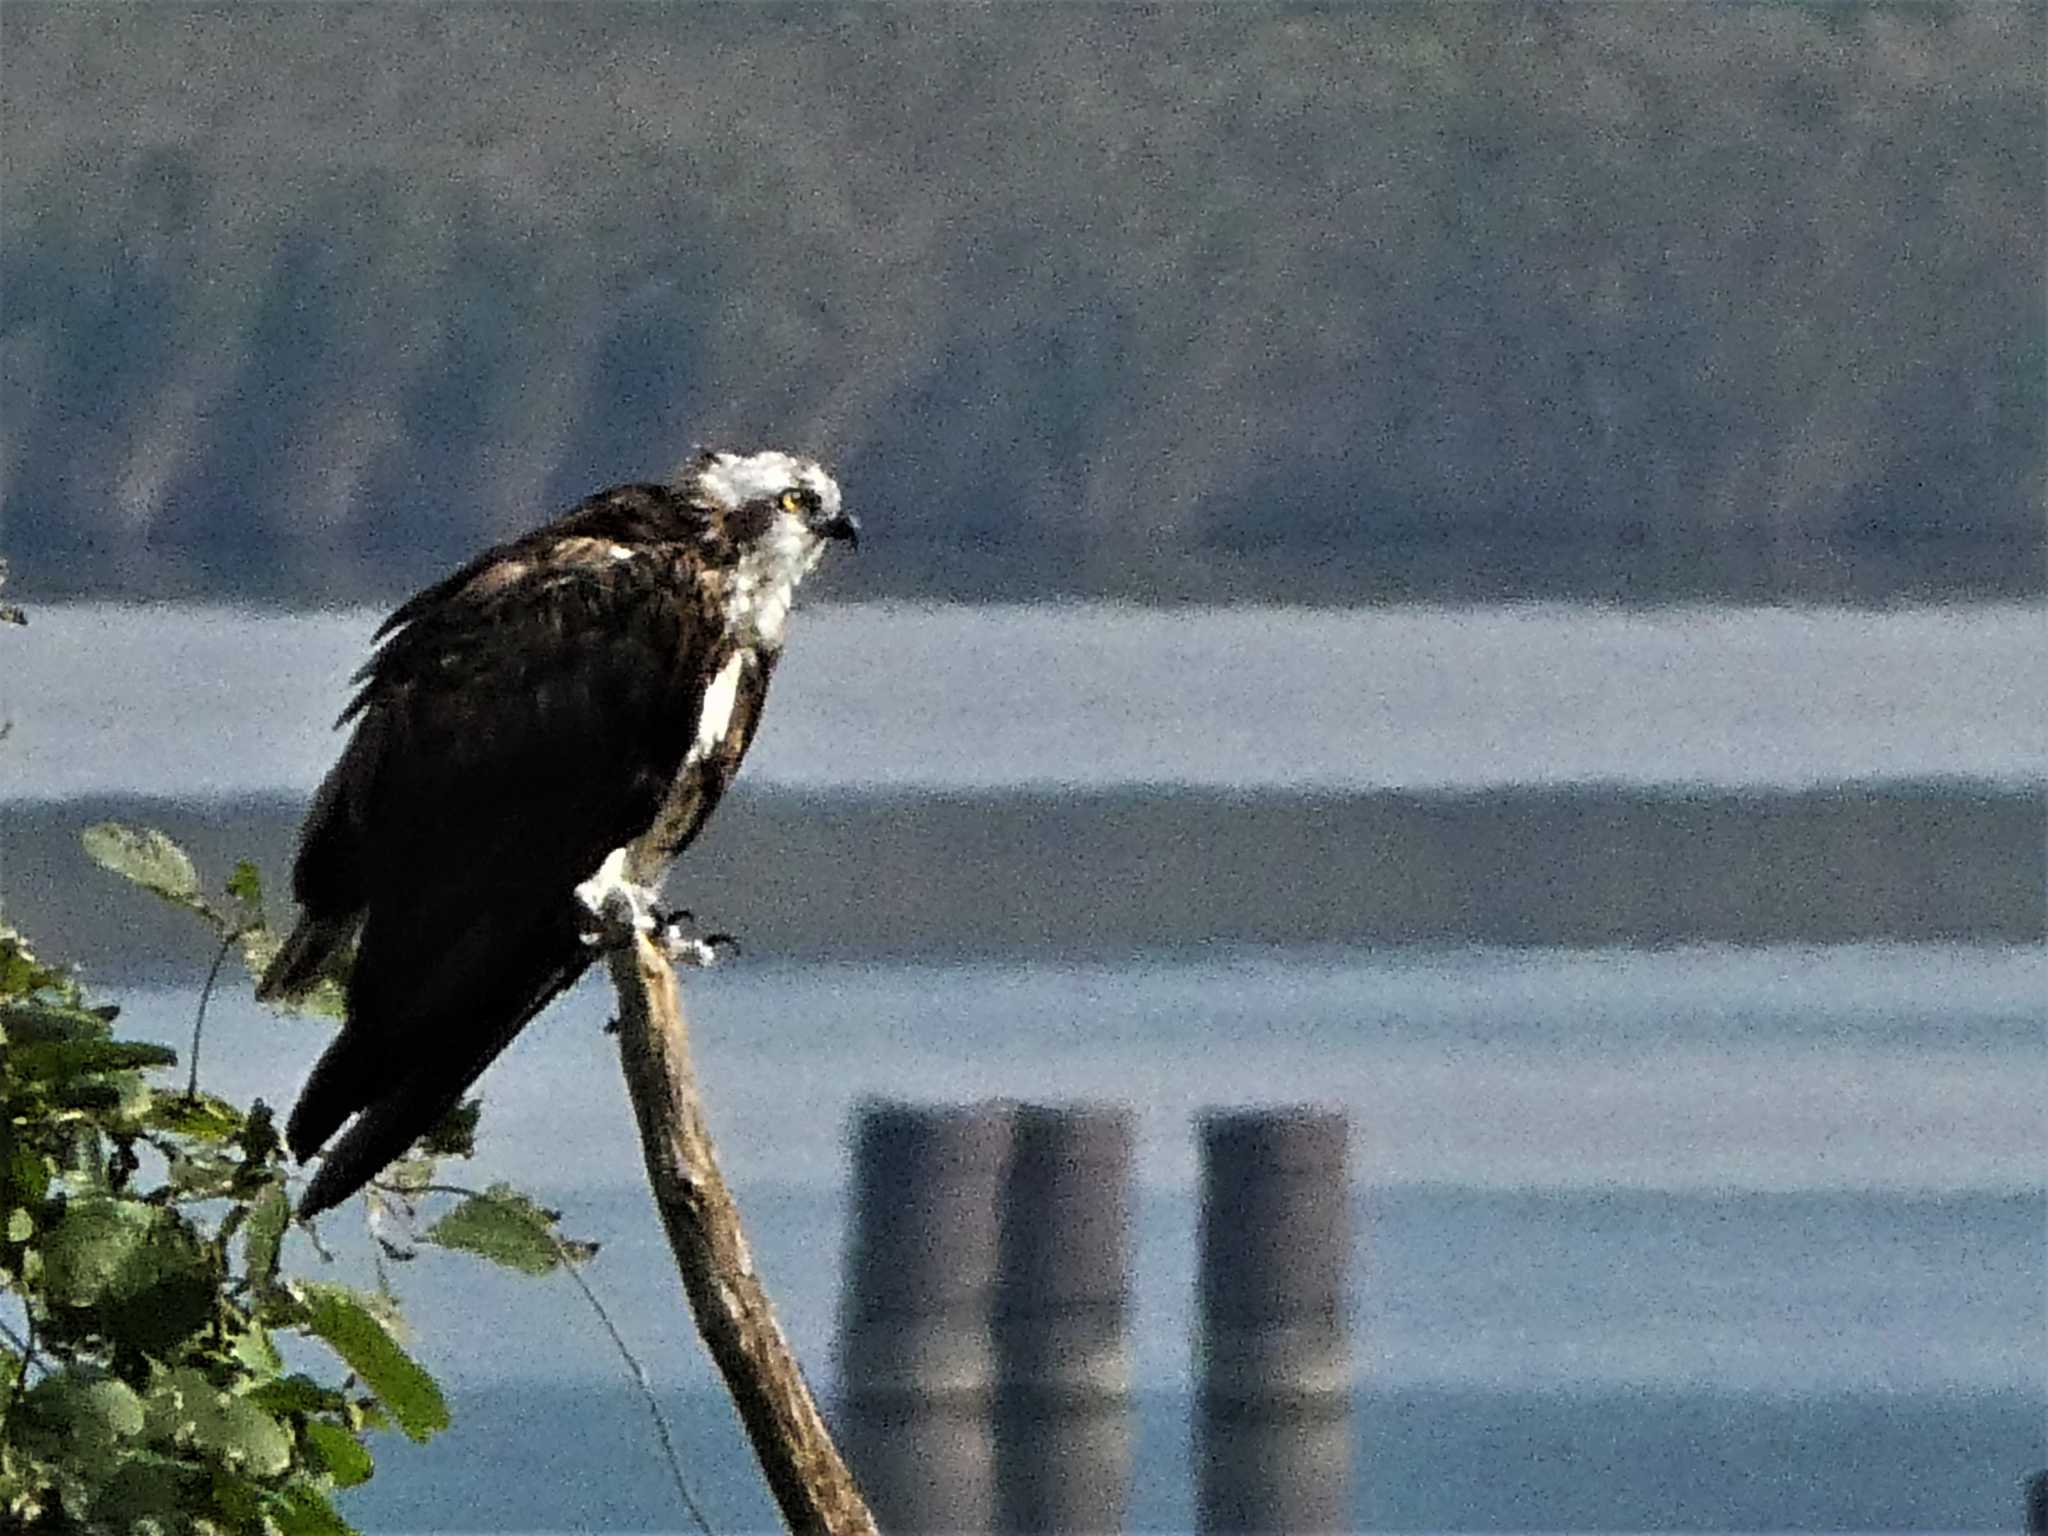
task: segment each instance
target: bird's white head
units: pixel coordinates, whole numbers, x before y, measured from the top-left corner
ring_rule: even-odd
[[[712,535],[733,567],[735,616],[759,642],[777,646],[794,588],[819,561],[828,543],[837,540],[857,547],[860,524],[844,510],[842,492],[836,480],[815,460],[775,450],[743,454],[707,449],[693,458],[684,480],[694,502],[711,516]]]
[[[837,481],[815,460],[772,449],[744,455],[708,449],[697,456],[693,468],[698,488],[722,511],[731,512],[757,501],[774,500],[786,491],[809,490],[827,515],[838,516],[843,501]]]

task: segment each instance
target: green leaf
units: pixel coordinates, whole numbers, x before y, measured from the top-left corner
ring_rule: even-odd
[[[450,1423],[446,1402],[432,1377],[406,1354],[358,1296],[339,1286],[307,1283],[295,1287],[295,1294],[306,1310],[306,1329],[326,1341],[388,1408],[408,1437],[421,1442]]]
[[[295,1445],[289,1428],[258,1402],[222,1389],[198,1368],[187,1366],[166,1371],[152,1387],[146,1400],[149,1436],[153,1442],[197,1452],[220,1465],[262,1477],[277,1477],[290,1466]]]
[[[111,1036],[105,1016],[100,1012],[69,1002],[37,997],[0,1005],[0,1021],[13,1045],[60,1041],[105,1041]]]
[[[474,1155],[476,1134],[483,1104],[479,1097],[463,1101],[450,1111],[415,1144],[429,1156],[457,1156],[467,1158]]]
[[[226,1519],[194,1523],[208,1536],[225,1536],[232,1531],[260,1531],[264,1529],[263,1517],[266,1505],[270,1502],[270,1491],[265,1486],[216,1462],[210,1479],[211,1513]]]
[[[137,1072],[111,1072],[99,1074],[90,1073],[48,1080],[46,1091],[53,1106],[82,1112],[81,1121],[127,1134],[139,1129],[155,1094]],[[76,1171],[78,1163],[68,1165]]]
[[[87,1460],[112,1457],[124,1443],[142,1435],[145,1421],[143,1400],[132,1388],[117,1379],[84,1370],[63,1370],[38,1382],[22,1400],[34,1440],[47,1436],[59,1447],[59,1454]]]
[[[159,1351],[181,1342],[214,1317],[218,1279],[207,1250],[174,1212],[136,1200],[107,1196],[73,1198],[42,1243],[45,1294],[52,1307],[77,1315],[68,1321],[88,1325],[137,1349]]]
[[[232,1158],[216,1151],[173,1155],[169,1164],[170,1185],[180,1198],[213,1199],[229,1192],[235,1186],[241,1165]]]
[[[373,1397],[360,1397],[350,1401],[344,1415],[347,1427],[358,1433],[369,1430],[384,1430],[391,1427],[390,1418],[381,1404]]]
[[[64,1082],[76,1077],[176,1065],[176,1052],[166,1047],[142,1042],[81,1039],[18,1044],[10,1049],[10,1065],[21,1077],[29,1081]]]
[[[434,1182],[437,1169],[433,1159],[422,1157],[409,1157],[396,1160],[386,1166],[377,1179],[378,1185],[405,1195],[417,1195]]]
[[[265,922],[258,920],[244,925],[237,939],[245,967],[253,981],[259,980],[282,947],[282,942]]]
[[[45,1244],[45,1288],[51,1304],[69,1308],[88,1308],[111,1295],[127,1294],[133,1287],[132,1275],[164,1213],[140,1200],[90,1197],[70,1201]]]
[[[67,974],[61,968],[43,965],[19,931],[0,922],[0,998],[20,998],[42,993],[54,993],[71,1000],[75,991]]]
[[[211,915],[203,899],[198,875],[190,858],[180,846],[160,831],[105,821],[87,828],[81,836],[88,856],[106,868],[179,905]]]
[[[145,1119],[150,1128],[217,1145],[234,1137],[243,1127],[243,1112],[226,1100],[204,1092],[194,1097],[183,1094],[158,1093]]]
[[[83,1118],[73,1117],[54,1127],[48,1143],[54,1156],[56,1177],[63,1191],[74,1197],[108,1193],[106,1143],[96,1126]],[[73,1097],[73,1107],[84,1106],[88,1097],[81,1093]],[[110,1091],[100,1108],[110,1108],[117,1100]]]
[[[204,1530],[191,1512],[206,1508],[211,1478],[206,1469],[172,1456],[137,1450],[123,1456],[117,1471],[91,1496],[91,1529],[124,1532],[132,1535]]]
[[[346,1523],[335,1510],[324,1492],[302,1481],[296,1480],[271,1499],[267,1511],[283,1536],[357,1536],[355,1529]]]
[[[283,1143],[276,1130],[274,1111],[260,1098],[252,1103],[236,1140],[246,1163],[257,1166],[276,1162],[283,1149]]]
[[[25,1137],[18,1135],[11,1123],[0,1121],[0,1204],[10,1207],[30,1207],[38,1205],[45,1198],[54,1169],[51,1160],[39,1149],[30,1145]]]
[[[348,1401],[343,1392],[324,1386],[303,1372],[257,1385],[248,1395],[271,1412],[281,1415],[288,1413],[309,1414],[327,1412],[342,1413],[347,1411]]]
[[[33,1233],[35,1225],[32,1213],[25,1208],[17,1208],[9,1211],[4,1228],[5,1240],[9,1243],[17,1244],[26,1242]]]
[[[370,1452],[357,1438],[339,1424],[318,1418],[307,1420],[303,1430],[306,1441],[317,1459],[340,1488],[354,1487],[369,1479],[374,1469],[374,1461]]]
[[[254,863],[245,858],[236,863],[225,885],[226,893],[236,905],[245,924],[262,922],[263,917],[263,896],[260,875]]]
[[[321,977],[303,995],[290,999],[266,999],[266,1005],[278,1013],[290,1015],[309,1015],[337,1020],[347,1017],[346,991],[343,983],[331,975]],[[269,928],[259,926],[243,931],[240,941],[245,967],[252,979],[260,979],[283,945]]]
[[[562,1260],[552,1235],[555,1216],[506,1184],[497,1184],[481,1195],[468,1198],[422,1234],[422,1241],[448,1248],[474,1252],[501,1265],[530,1275],[551,1272]]]
[[[244,1267],[248,1281],[260,1287],[267,1287],[275,1283],[282,1238],[288,1223],[290,1212],[288,1197],[281,1182],[273,1182],[252,1204],[245,1228]]]
[[[229,1339],[226,1354],[252,1379],[266,1381],[276,1377],[283,1370],[283,1362],[269,1333],[259,1322],[250,1321]]]
[[[296,1450],[290,1428],[243,1396],[227,1396],[214,1399],[218,1418],[210,1422],[202,1420],[194,1430],[203,1449],[226,1464],[265,1478],[277,1477],[290,1467]]]

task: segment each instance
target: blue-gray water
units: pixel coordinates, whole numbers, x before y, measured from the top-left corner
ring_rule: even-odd
[[[1203,1105],[1306,1098],[1345,1105],[1355,1117],[1359,1236],[1353,1268],[1360,1396],[1359,1521],[1390,1529],[1991,1529],[2012,1524],[2020,1476],[2048,1458],[2048,1206],[2040,1148],[2048,1144],[2048,953],[2037,948],[1895,947],[1634,952],[1245,953],[1095,966],[741,966],[690,987],[701,1069],[760,1263],[800,1352],[827,1385],[845,1213],[842,1132],[863,1095],[1094,1097],[1130,1102],[1140,1115],[1133,1321],[1141,1399],[1132,1529],[1181,1529],[1192,1519],[1185,1436],[1195,1227],[1191,1115]],[[504,1529],[678,1527],[643,1421],[597,1328],[562,1282],[519,1281],[431,1252],[397,1274],[425,1352],[455,1389],[456,1455],[392,1449],[356,1512],[370,1527]],[[492,1071],[477,1183],[505,1175],[543,1190],[577,1232],[605,1242],[591,1273],[684,1420],[692,1468],[722,1530],[773,1523],[694,1338],[647,1202],[597,990],[574,994]],[[316,1030],[233,1003],[215,1014],[207,1077],[223,1090],[288,1098],[317,1043]],[[189,992],[131,993],[129,1025],[175,1043],[188,1025]]]
[[[2038,689],[2048,670],[2048,605],[2028,604],[1857,610],[1694,608],[1629,611],[1585,606],[1175,609],[1076,604],[1042,609],[841,605],[800,612],[745,782],[816,791],[874,788],[977,792],[1044,786],[1095,789],[1126,784],[1344,793],[1386,787],[1470,790],[1506,785],[1684,785],[1778,789],[1884,779],[2048,784],[2048,719]],[[6,637],[0,711],[15,727],[0,765],[0,802],[133,792],[191,800],[310,790],[337,749],[331,728],[380,613],[263,614],[221,607],[50,604]]]
[[[843,1133],[863,1096],[1121,1100],[1139,1112],[1133,1322],[1141,1406],[1131,1527],[1178,1530],[1191,1522],[1186,1430],[1195,1231],[1193,1115],[1213,1105],[1312,1098],[1351,1111],[1357,1198],[1358,1521],[1387,1529],[1999,1529],[2017,1524],[2019,1478],[2048,1461],[2048,948],[1952,944],[1564,949],[1247,947],[1226,923],[1199,943],[1161,941],[1147,897],[1079,964],[1017,937],[1000,963],[959,961],[937,930],[897,936],[923,963],[773,963],[805,937],[769,931],[737,967],[690,984],[701,1073],[763,1272],[813,1377],[828,1385],[846,1203]],[[1061,793],[1191,786],[1233,796],[1413,789],[1485,797],[1507,786],[1700,786],[1758,796],[1923,779],[2036,796],[2048,781],[2048,617],[2039,605],[1876,612],[1797,610],[1401,609],[1357,613],[846,608],[803,615],[748,781],[827,798],[855,790]],[[306,793],[336,746],[328,727],[375,617],[81,606],[37,608],[0,668],[0,810],[113,794],[191,805]],[[395,1272],[429,1360],[452,1386],[457,1429],[424,1451],[393,1441],[351,1509],[369,1529],[679,1529],[650,1437],[597,1325],[562,1281],[520,1281],[432,1251]],[[678,1411],[693,1477],[722,1532],[772,1524],[745,1449],[713,1387],[647,1204],[598,988],[559,1003],[489,1074],[483,1152],[467,1181],[509,1178],[542,1192],[603,1249],[590,1274]],[[229,998],[214,1012],[204,1077],[220,1091],[289,1101],[322,1037]],[[135,1032],[184,1046],[194,997],[103,965]],[[0,903],[99,877],[23,838],[0,873]],[[1981,867],[1936,821],[1881,851],[1912,866],[1948,859],[1911,893],[1945,890]],[[1869,902],[1862,843],[1817,839],[1815,901]],[[1244,841],[1218,841],[1214,865],[1253,890],[1294,878]],[[1058,844],[1030,868],[1037,906],[1068,905]],[[344,1270],[363,1278],[346,1212],[328,1221]],[[1365,837],[1327,856],[1371,860]],[[941,838],[922,857],[972,859]]]

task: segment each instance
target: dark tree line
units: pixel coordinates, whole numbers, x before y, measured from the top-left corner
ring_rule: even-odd
[[[839,464],[875,535],[860,592],[1009,599],[1080,593],[1176,598],[1576,595],[1630,599],[2028,594],[2043,589],[2048,337],[2043,301],[2048,10],[2036,5],[1110,9],[109,11],[10,4],[1,15],[0,506],[20,585],[32,592],[199,593],[281,599],[386,596],[601,482],[665,473],[696,440],[807,446]]]

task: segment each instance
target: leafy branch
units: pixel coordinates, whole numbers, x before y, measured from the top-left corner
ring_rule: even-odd
[[[216,933],[220,943],[204,982],[197,1007],[188,1064],[187,1097],[198,1098],[200,1055],[206,1012],[226,954],[238,947],[251,980],[259,977],[282,944],[265,919],[260,873],[248,859],[238,862],[224,884],[225,905],[207,898],[192,858],[177,843],[159,830],[104,821],[87,828],[81,836],[89,858],[203,921]],[[339,983],[327,977],[304,997],[286,1008],[341,1019],[346,1004]]]
[[[390,1422],[422,1438],[448,1421],[440,1393],[356,1292],[283,1274],[278,1261],[289,1213],[281,1148],[268,1107],[161,1091],[147,1075],[176,1061],[163,1046],[114,1037],[115,1008],[93,1005],[70,975],[42,961],[19,932],[0,924],[0,1286],[19,1302],[25,1327],[0,1348],[10,1403],[0,1434],[0,1523],[12,1529],[99,1527],[322,1533],[347,1531],[331,1496],[370,1475],[365,1433]],[[286,1369],[280,1341],[292,1334],[321,1345],[340,1365],[330,1380]]]
[[[86,832],[91,857],[203,920],[220,940],[195,1023],[191,1068],[181,1091],[156,1086],[151,1075],[177,1065],[174,1050],[114,1035],[117,1008],[93,1003],[67,971],[43,962],[20,933],[0,923],[0,1288],[20,1304],[22,1328],[0,1327],[0,1526],[9,1529],[154,1529],[326,1536],[350,1531],[333,1498],[373,1475],[372,1433],[392,1429],[423,1442],[450,1423],[441,1388],[399,1342],[393,1298],[289,1271],[293,1235],[322,1262],[330,1258],[310,1226],[292,1223],[291,1173],[271,1109],[260,1100],[245,1108],[201,1090],[196,1067],[206,1004],[228,954],[238,949],[252,979],[276,952],[255,867],[238,863],[220,898],[208,897],[189,856],[164,834],[108,823]],[[479,1106],[462,1104],[370,1191],[372,1217],[386,1201],[413,1223],[423,1196],[462,1196],[418,1238],[534,1275],[562,1267],[596,1303],[577,1266],[597,1251],[558,1232],[558,1216],[503,1185],[478,1193],[436,1181],[438,1159],[473,1154]],[[287,1370],[285,1346],[293,1336],[319,1347],[292,1359],[327,1358],[327,1369]],[[329,982],[305,1006],[339,1016],[343,994]],[[660,1431],[687,1508],[703,1523],[681,1480],[664,1424]]]

